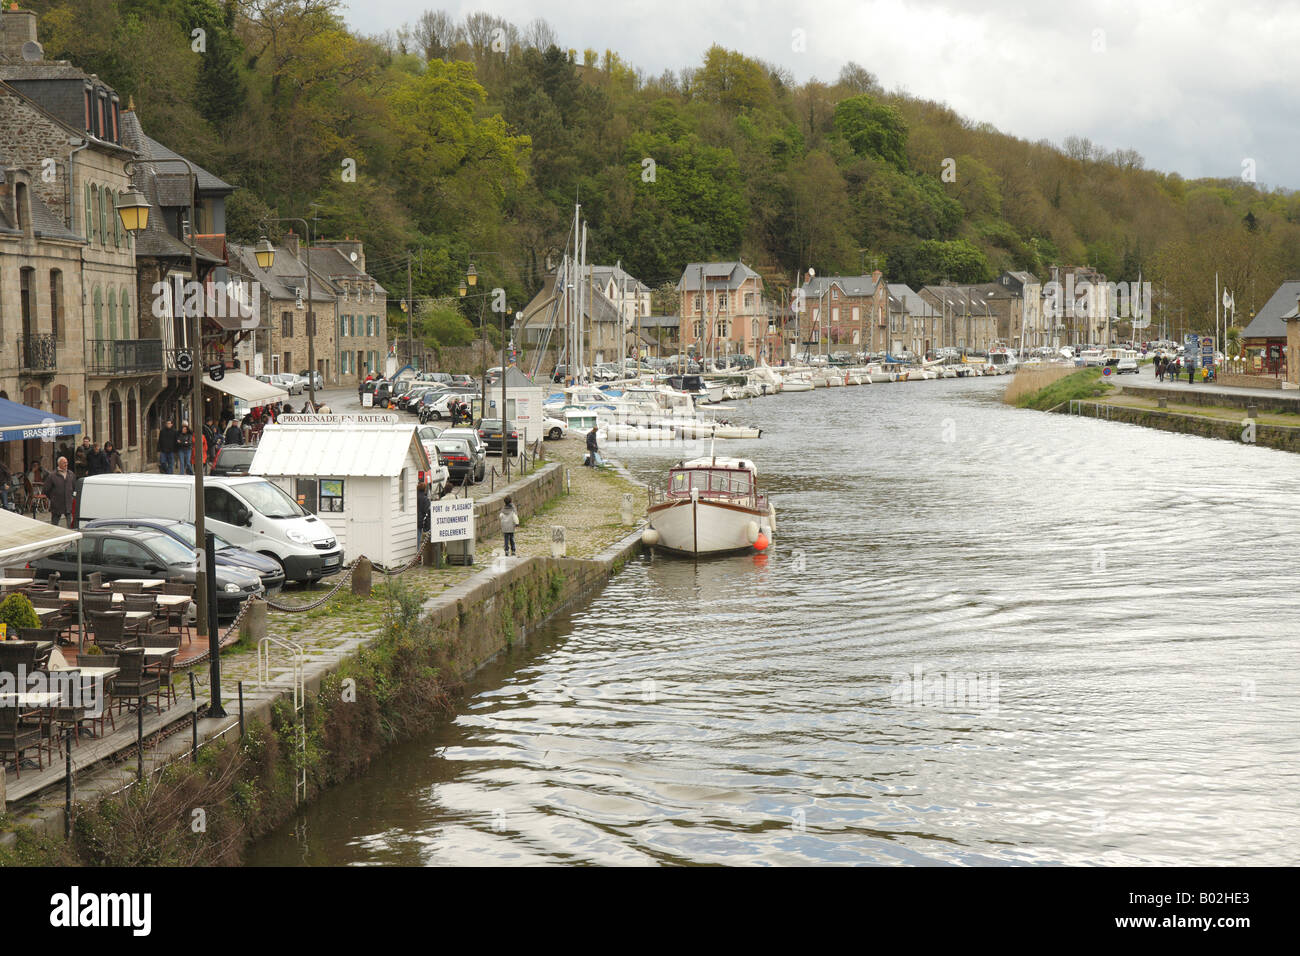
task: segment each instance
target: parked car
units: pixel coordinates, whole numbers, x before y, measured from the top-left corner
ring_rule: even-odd
[[[80,569],[83,577],[98,572],[107,581],[129,578],[167,579],[177,578],[193,584],[196,579],[197,553],[164,532],[141,528],[106,528],[86,528],[80,541]],[[215,570],[218,618],[234,618],[245,599],[266,593],[261,580],[250,570],[218,563]],[[62,581],[78,580],[78,543],[73,542],[66,550],[41,558],[31,564],[40,577],[57,571]]]
[[[219,535],[214,534],[215,557],[217,565],[241,568],[258,576],[268,594],[279,593],[284,583],[284,574],[279,562],[258,553],[234,546]],[[168,519],[129,518],[125,519],[102,519],[87,523],[84,528],[137,528],[163,532],[190,549],[197,550],[195,528],[191,522]]]
[[[382,379],[376,379],[362,383],[359,387],[360,394],[370,394],[373,398],[373,406],[378,407],[385,407],[392,394],[392,383]]]
[[[463,438],[446,439],[440,436],[435,443],[439,462],[447,468],[453,484],[468,484],[475,480],[476,465],[474,452],[467,440]]]
[[[457,386],[464,387],[472,390],[477,388],[477,382],[473,377],[467,374],[452,374],[450,384]]]
[[[478,433],[480,438],[484,440],[489,453],[501,455],[503,440],[502,419],[481,419],[478,425]],[[519,436],[514,422],[506,421],[504,433],[509,435],[506,443],[507,454],[511,456],[518,454]]]
[[[416,377],[418,381],[434,384],[451,384],[453,380],[453,376],[445,372],[425,372]]]
[[[278,373],[270,376],[271,383],[285,390],[291,395],[298,395],[303,393],[303,381],[296,376],[290,373]]]
[[[210,475],[249,475],[249,467],[256,452],[256,446],[250,445],[223,445],[217,451],[216,457],[210,469]]]
[[[474,481],[479,482],[485,479],[487,466],[486,462],[487,448],[475,429],[471,427],[458,427],[445,430],[439,435],[439,439],[463,439],[469,443],[474,453],[475,464]]]
[[[550,376],[553,383],[559,383],[563,382],[568,378],[569,374],[567,365],[557,365]]]
[[[313,372],[309,374],[306,368],[297,374],[302,383],[304,388],[308,387],[310,382],[316,390],[320,390],[324,388],[323,378],[319,370]]]
[[[548,416],[544,416],[542,424],[545,438],[551,440],[557,440],[566,436],[568,431],[567,423],[561,420]]]
[[[425,384],[411,386],[395,398],[395,402],[399,410],[411,410],[412,403],[417,401],[424,393],[432,389],[433,386]]]

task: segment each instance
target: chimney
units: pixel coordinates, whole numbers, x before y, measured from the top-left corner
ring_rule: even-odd
[[[284,236],[283,242],[285,246],[296,259],[299,254],[299,239],[295,233],[291,231]]]
[[[0,12],[0,58],[18,62],[27,59],[40,59],[37,41],[37,14],[30,10],[19,9],[15,3]],[[35,48],[29,46],[24,56],[24,45],[29,44],[37,44]]]

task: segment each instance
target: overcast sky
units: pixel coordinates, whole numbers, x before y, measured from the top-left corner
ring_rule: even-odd
[[[876,74],[883,86],[946,103],[966,117],[1029,140],[1083,136],[1108,149],[1135,148],[1150,167],[1189,176],[1240,177],[1248,159],[1260,184],[1300,189],[1300,0],[1178,0],[1038,2],[1030,0],[819,0],[815,3],[766,0],[570,0],[560,3],[520,0],[439,3],[434,0],[343,0],[349,24],[361,33],[377,33],[413,22],[426,9],[444,9],[458,19],[475,10],[492,13],[522,27],[535,17],[547,19],[566,47],[611,49],[650,75],[697,65],[713,42],[789,68],[799,82],[814,77],[833,82],[844,62],[855,61]],[[798,52],[796,31],[803,31],[804,50]]]

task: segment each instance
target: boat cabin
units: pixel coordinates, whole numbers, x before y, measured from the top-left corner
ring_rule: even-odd
[[[751,460],[727,458],[709,457],[680,462],[669,470],[667,497],[689,497],[693,491],[701,498],[741,498],[754,501],[758,498],[756,470]]]

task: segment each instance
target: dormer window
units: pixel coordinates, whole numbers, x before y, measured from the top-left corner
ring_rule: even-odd
[[[98,111],[97,118],[98,122],[97,135],[100,139],[107,139],[106,110],[106,96],[101,92],[98,97]]]
[[[18,182],[15,189],[16,225],[19,230],[26,232],[30,222],[29,199],[28,188],[25,183]]]
[[[92,91],[90,87],[84,88],[84,126],[86,131],[90,133],[94,132],[93,120]]]
[[[120,103],[119,99],[113,95],[111,102],[111,129],[113,142],[120,143],[119,121]]]

